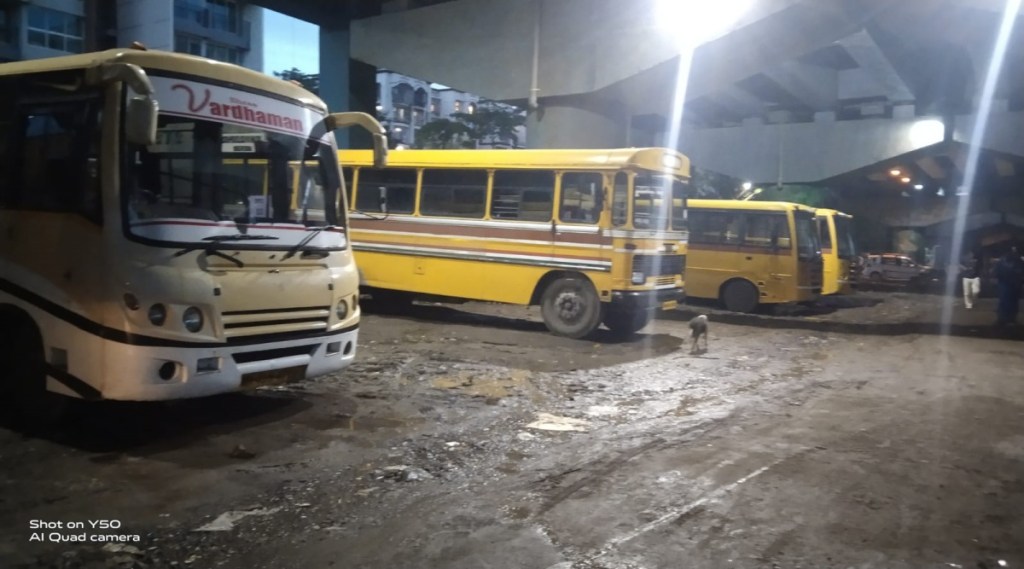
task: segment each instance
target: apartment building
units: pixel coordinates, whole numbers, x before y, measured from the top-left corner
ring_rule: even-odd
[[[57,56],[129,45],[138,40],[150,48],[189,53],[262,70],[262,37],[264,9],[238,0],[0,0],[0,61],[7,61]]]
[[[376,75],[378,93],[376,109],[378,117],[388,131],[392,144],[399,144],[409,147],[415,146],[416,132],[424,125],[434,120],[448,118],[454,113],[462,113],[473,114],[481,103],[481,97],[476,95],[408,76],[381,68]],[[488,146],[499,147],[522,146],[525,142],[525,129],[520,128],[517,141],[503,140],[484,141]]]

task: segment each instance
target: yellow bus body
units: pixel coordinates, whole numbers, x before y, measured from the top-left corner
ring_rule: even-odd
[[[686,288],[688,297],[719,300],[730,310],[748,312],[763,304],[775,304],[812,301],[821,294],[821,260],[815,236],[801,255],[801,239],[812,239],[804,234],[813,229],[813,208],[786,202],[690,199],[688,203],[689,239],[687,250]]]
[[[822,245],[823,274],[822,287],[822,295],[847,294],[852,293],[851,272],[851,263],[854,250],[844,250],[848,246],[852,246],[852,241],[849,235],[849,223],[852,219],[851,215],[830,209],[818,208],[815,213]],[[840,220],[846,220],[845,224]],[[841,246],[844,242],[848,244]]]
[[[417,188],[415,204],[410,203],[403,213],[350,211],[352,234],[363,285],[372,289],[524,305],[543,305],[544,290],[558,277],[575,276],[591,283],[605,312],[635,311],[635,318],[604,318],[606,325],[629,333],[649,319],[651,307],[672,308],[682,299],[682,273],[685,260],[679,250],[684,233],[665,227],[639,227],[632,200],[614,197],[645,173],[655,173],[683,181],[689,178],[689,162],[683,155],[663,148],[591,150],[402,150],[389,153],[388,171],[405,171]],[[423,206],[425,180],[438,171],[463,172],[477,180],[482,205],[463,218],[454,203],[452,215],[426,215]],[[349,207],[372,202],[365,194],[377,195],[378,187],[367,181],[372,174],[369,152],[342,150],[338,156],[350,182]],[[527,213],[525,192],[517,202],[501,190],[501,178],[514,170],[551,178],[550,204],[540,199]],[[588,175],[599,192],[578,199],[570,196],[567,182],[575,172]],[[562,219],[568,201],[583,208],[593,207],[593,216],[586,222]],[[613,221],[612,199],[621,204]],[[565,334],[580,337],[591,330]],[[534,195],[545,195],[539,186]]]

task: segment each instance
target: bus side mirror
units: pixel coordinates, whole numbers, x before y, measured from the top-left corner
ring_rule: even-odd
[[[132,97],[128,99],[126,111],[125,134],[129,143],[150,146],[156,142],[158,105],[156,100],[146,96]]]
[[[386,166],[387,148],[387,139],[384,129],[376,119],[368,114],[360,112],[342,112],[329,114],[325,120],[328,130],[334,130],[351,126],[358,126],[370,133],[373,140],[373,146],[374,168],[381,168]]]
[[[124,63],[105,63],[89,69],[86,80],[90,84],[105,84],[116,81],[124,82],[136,94],[128,99],[126,107],[125,136],[130,143],[142,145],[151,145],[156,143],[158,104],[154,98],[155,90],[145,71],[139,65]]]

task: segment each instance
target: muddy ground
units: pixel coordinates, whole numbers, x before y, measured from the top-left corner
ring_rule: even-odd
[[[891,291],[868,291],[815,306],[741,317],[698,305],[663,315],[632,341],[617,342],[602,333],[585,341],[547,335],[534,310],[490,305],[419,305],[409,315],[364,315],[357,363],[342,373],[282,388],[169,404],[112,404],[78,406],[62,429],[43,439],[0,429],[0,568],[461,568],[616,569],[637,568],[988,568],[1024,566],[1024,346],[1020,332],[993,329],[994,301],[985,298],[970,312],[955,305],[952,326],[941,326],[941,297]],[[709,351],[690,354],[685,321],[698,311],[711,314]],[[100,543],[54,541],[114,535],[139,541]],[[62,528],[33,530],[33,522],[59,523]],[[115,520],[118,528],[90,527],[99,520]]]

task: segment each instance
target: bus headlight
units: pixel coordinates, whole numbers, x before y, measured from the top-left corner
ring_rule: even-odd
[[[336,315],[339,320],[344,320],[347,316],[349,312],[349,307],[345,300],[341,299],[343,300],[339,300],[336,306]]]
[[[184,312],[182,316],[182,321],[186,329],[190,332],[197,332],[203,327],[203,316],[201,310],[196,307],[189,307]]]
[[[151,306],[148,311],[148,318],[151,323],[156,326],[162,326],[165,322],[167,313],[165,305],[157,303]]]
[[[644,284],[646,280],[646,275],[642,272],[633,272],[631,278],[632,284],[637,285]]]

